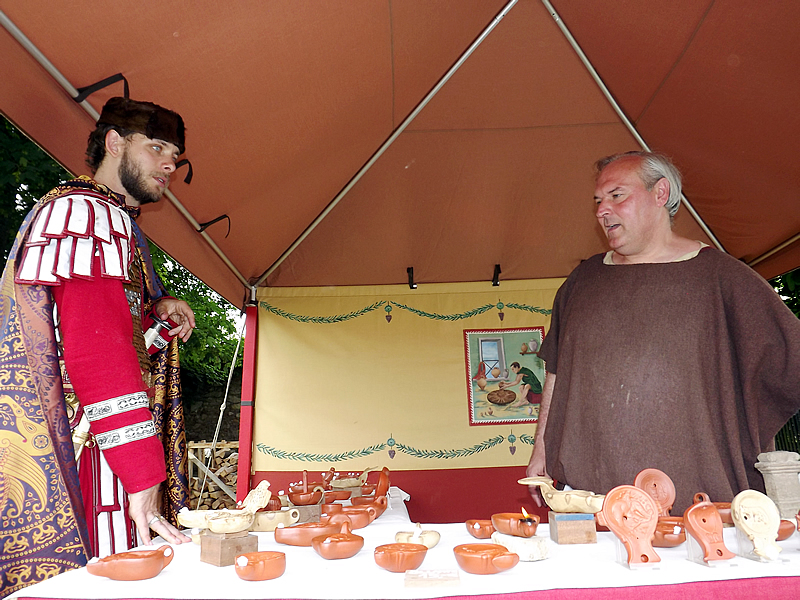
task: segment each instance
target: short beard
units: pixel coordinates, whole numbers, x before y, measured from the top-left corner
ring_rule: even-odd
[[[126,149],[123,154],[118,171],[120,181],[126,192],[137,201],[141,205],[158,202],[162,196],[162,192],[149,190],[145,184],[140,166],[134,164],[128,157],[128,150]]]

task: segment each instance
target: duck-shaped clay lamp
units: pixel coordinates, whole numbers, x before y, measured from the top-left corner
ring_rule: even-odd
[[[216,533],[232,533],[246,530],[252,525],[257,511],[266,506],[271,497],[268,481],[263,480],[252,490],[248,494],[241,504],[242,509],[226,510],[190,510],[185,507],[180,510],[177,516],[180,524],[188,528],[209,529]]]
[[[539,487],[546,503],[556,513],[589,513],[593,514],[599,512],[602,508],[605,496],[582,490],[558,490],[552,485],[553,479],[546,477],[524,477],[517,482],[523,485]]]

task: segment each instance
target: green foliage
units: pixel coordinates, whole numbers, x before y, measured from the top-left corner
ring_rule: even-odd
[[[770,282],[782,298],[786,305],[800,318],[800,268],[772,279]]]
[[[69,177],[69,173],[40,148],[17,129],[3,117],[0,121],[0,245],[3,261],[7,258],[22,220],[37,200],[61,181]]]
[[[149,244],[154,266],[160,278],[171,295],[188,302],[194,311],[197,326],[189,340],[181,345],[180,359],[182,371],[202,387],[209,384],[222,384],[226,382],[237,345],[238,332],[232,318],[235,311],[234,307],[151,242]],[[240,348],[237,359],[237,366],[241,366],[243,353]]]

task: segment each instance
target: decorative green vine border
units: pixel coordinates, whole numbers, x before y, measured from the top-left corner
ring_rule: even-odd
[[[487,304],[462,313],[446,314],[433,313],[420,310],[404,304],[389,300],[380,300],[361,309],[344,314],[331,316],[320,316],[298,315],[278,308],[265,301],[260,301],[259,306],[277,316],[298,322],[304,323],[325,324],[338,323],[362,316],[382,307],[386,313],[387,320],[391,320],[391,311],[395,308],[407,311],[417,316],[444,321],[455,321],[473,317],[484,313],[495,307],[500,311],[499,315],[502,321],[503,309],[510,309],[521,310],[550,316],[552,310],[530,305],[515,303],[504,304],[500,301],[496,304]]]
[[[518,438],[512,433],[506,438],[501,434],[467,448],[443,450],[428,450],[415,448],[398,442],[391,437],[385,442],[359,449],[335,454],[329,453],[315,453],[293,452],[282,450],[260,443],[256,445],[257,451],[280,460],[293,460],[297,461],[331,463],[360,458],[388,449],[392,458],[395,452],[400,452],[416,458],[450,459],[470,456],[492,448],[507,440],[512,446],[518,440],[523,444],[533,445],[535,437],[528,434],[523,434]]]

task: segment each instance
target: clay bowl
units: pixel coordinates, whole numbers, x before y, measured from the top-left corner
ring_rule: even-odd
[[[343,507],[342,512],[345,515],[350,518],[353,530],[359,529],[367,526],[377,517],[377,513],[374,507],[370,506],[359,507],[355,506],[353,507]]]
[[[467,520],[466,523],[467,531],[474,537],[478,539],[489,539],[495,530],[491,520]]]
[[[540,519],[538,515],[528,515],[527,517],[521,513],[498,513],[491,516],[491,522],[494,528],[499,532],[508,535],[527,538],[534,536]]]
[[[155,577],[170,563],[174,555],[174,550],[168,545],[164,545],[158,548],[150,550],[131,551],[112,555],[87,564],[87,570],[91,575],[103,576],[113,580],[127,581],[142,580]]]
[[[312,546],[315,552],[325,559],[332,560],[348,558],[356,555],[364,545],[364,538],[354,534],[351,531],[349,523],[343,522],[338,530],[339,533],[318,536],[312,539]]]
[[[236,556],[234,563],[236,575],[240,578],[247,581],[260,581],[274,579],[279,577],[285,573],[286,563],[285,553],[273,551],[257,552],[247,553]]]
[[[454,547],[454,552],[456,560],[460,568],[469,573],[481,575],[498,573],[512,568],[518,564],[520,558],[517,554],[509,552],[505,547],[494,544],[465,544]]]
[[[652,544],[655,547],[667,548],[677,546],[685,542],[686,538],[683,517],[662,516],[658,518],[655,532],[653,537]]]
[[[287,495],[292,504],[298,506],[303,505],[313,505],[319,503],[322,498],[323,492],[318,490],[317,491],[303,492],[291,492]]]
[[[322,513],[324,514],[331,515],[341,513],[343,508],[342,504],[331,503],[329,504],[322,504],[320,507]]]
[[[376,513],[376,518],[380,517],[385,511],[388,506],[388,500],[386,496],[379,496],[381,497],[368,496],[369,501],[356,503],[355,501],[360,499],[358,497],[351,500],[353,506],[362,507],[371,507],[375,509]]]
[[[794,533],[795,529],[795,525],[790,521],[785,519],[781,519],[779,527],[777,541],[783,541],[789,538]]]
[[[391,572],[398,573],[403,573],[408,570],[418,569],[422,565],[427,551],[427,547],[421,544],[411,543],[393,543],[376,547],[374,554],[375,562],[381,567]]]
[[[357,506],[369,504],[375,501],[376,497],[372,495],[367,496],[364,495],[356,497],[350,499],[353,506]]]
[[[374,493],[376,489],[376,484],[363,484],[361,487],[361,494],[364,495],[370,495]]]
[[[207,521],[208,527],[212,532],[220,534],[229,533],[234,533],[247,530],[252,526],[255,518],[255,513],[237,512],[239,513],[224,513],[222,512],[218,515],[209,517]]]
[[[324,490],[326,486],[323,482],[308,482],[305,490],[303,484],[295,484],[289,486],[289,493],[313,492],[312,491]]]
[[[349,490],[332,490],[324,492],[324,502],[329,503],[346,500],[350,498],[352,492]]]
[[[340,530],[339,524],[327,522],[314,522],[298,524],[290,527],[277,527],[275,530],[275,541],[284,544],[296,546],[311,546],[313,537],[323,536],[336,533]]]

